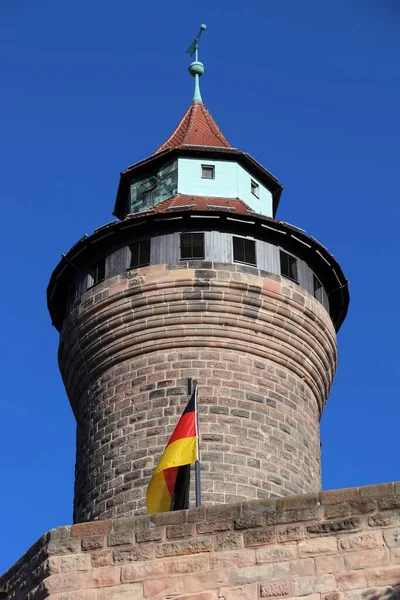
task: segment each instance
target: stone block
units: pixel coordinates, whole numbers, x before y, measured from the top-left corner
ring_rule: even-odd
[[[297,522],[316,520],[321,517],[321,507],[313,506],[314,507],[305,508],[276,512],[276,515],[267,515],[267,523],[272,524],[281,524]]]
[[[277,562],[295,559],[297,558],[297,546],[285,544],[286,545],[279,545],[269,546],[256,550],[256,563]]]
[[[395,524],[394,514],[391,512],[379,512],[375,514],[368,517],[368,525],[373,528],[379,528],[391,526]]]
[[[92,569],[89,573],[85,574],[85,588],[97,588],[114,586],[120,584],[121,571],[120,567],[114,566],[109,566],[105,567],[100,567]]]
[[[49,555],[58,555],[72,553],[79,553],[81,546],[81,540],[77,538],[63,538],[56,540],[52,541],[48,544],[47,551]]]
[[[291,588],[290,581],[281,580],[279,581],[273,581],[259,584],[259,598],[274,598],[290,596],[291,594]]]
[[[193,538],[190,540],[182,540],[174,542],[156,544],[155,553],[157,557],[163,557],[185,555],[203,552],[208,552],[213,549],[213,540],[210,538]]]
[[[176,539],[187,538],[193,536],[194,532],[194,524],[184,523],[182,524],[166,526],[166,538],[171,540]]]
[[[315,558],[316,574],[332,573],[338,573],[344,571],[344,560],[343,556],[335,555],[329,555],[327,556],[320,556]]]
[[[225,570],[234,567],[254,565],[256,563],[255,550],[245,549],[210,554],[209,558],[210,570]]]
[[[321,593],[325,593],[337,591],[336,580],[333,575],[319,575],[317,576],[309,577],[295,578],[293,582],[293,594],[300,596],[304,596],[308,594]]]
[[[139,561],[150,560],[154,558],[154,545],[150,544],[146,544],[148,545],[133,546],[129,548],[120,548],[113,550],[113,557],[114,563],[118,565],[128,563]]]
[[[252,584],[238,586],[228,587],[221,587],[219,590],[219,598],[221,599],[225,598],[225,600],[257,600],[258,596],[258,591],[256,582]]]
[[[222,532],[232,530],[233,528],[233,521],[213,521],[211,522],[203,522],[197,523],[196,529],[198,534],[205,534]]]
[[[91,551],[104,548],[106,542],[106,538],[103,536],[93,536],[89,537],[86,537],[81,540],[81,545],[82,551]]]
[[[344,571],[336,574],[336,577],[339,589],[348,590],[365,588],[367,586],[365,574],[361,571]]]
[[[112,547],[122,545],[133,544],[133,539],[134,535],[133,531],[131,532],[118,531],[116,532],[111,532],[108,536],[108,545]]]
[[[184,575],[194,573],[203,573],[209,571],[209,559],[208,555],[203,554],[201,555],[197,555],[185,557],[165,559],[157,562],[164,565],[168,574],[173,575],[182,574]]]
[[[223,585],[227,585],[229,582],[229,573],[225,571],[211,571],[201,574],[195,573],[185,577],[184,582],[185,591],[193,593],[194,592],[199,592],[205,589],[218,589]]]
[[[252,531],[249,531],[244,534],[244,542],[245,546],[257,546],[276,542],[276,529],[273,527],[266,527],[264,528],[256,529]]]
[[[159,596],[175,596],[184,592],[184,588],[183,579],[178,577],[173,577],[163,578],[159,578],[145,581],[143,582],[144,594],[144,598],[153,598]]]
[[[389,548],[400,547],[400,528],[396,529],[392,529],[383,531],[383,536],[386,544]]]
[[[149,560],[147,561],[138,562],[122,566],[121,571],[121,579],[122,583],[137,582],[150,578],[161,576],[166,573],[166,566],[165,561],[155,560]]]
[[[108,566],[113,564],[113,556],[111,551],[107,549],[105,550],[101,550],[92,552],[91,557],[91,562],[93,567],[101,567]]]
[[[92,567],[90,554],[69,554],[61,557],[60,568],[61,572],[80,571],[87,571]]]
[[[101,521],[96,521],[84,523],[79,523],[71,526],[71,537],[84,537],[100,535],[106,535],[111,531],[112,527],[112,520],[103,520]]]
[[[45,579],[43,583],[43,588],[47,594],[52,594],[60,592],[68,592],[78,590],[84,586],[84,579],[85,573],[79,573],[69,572],[71,573],[54,574]]]
[[[393,566],[383,567],[376,569],[371,569],[365,572],[368,585],[372,587],[377,586],[377,587],[382,586],[391,585],[393,586],[400,585],[400,565]]]
[[[277,541],[280,542],[295,541],[303,539],[305,536],[305,527],[302,525],[288,525],[285,527],[278,527],[276,533],[277,537]]]
[[[323,537],[317,538],[304,540],[299,542],[298,546],[299,552],[299,557],[306,556],[316,556],[326,554],[335,554],[338,549],[337,539],[334,537]]]
[[[139,600],[143,598],[143,585],[138,583],[127,585],[122,585],[114,586],[97,590],[97,600]]]
[[[266,521],[264,514],[249,514],[244,516],[234,519],[234,529],[239,530],[261,527],[265,525]]]
[[[386,548],[382,547],[371,550],[367,550],[349,553],[344,556],[345,565],[348,570],[367,569],[374,567],[389,565],[389,554]]]
[[[383,546],[383,541],[381,532],[377,531],[367,531],[369,532],[364,532],[354,535],[349,535],[341,538],[339,542],[339,547],[340,551],[347,552],[374,549]]]
[[[236,532],[228,532],[230,533],[221,534],[214,536],[214,547],[216,551],[230,550],[243,547],[243,534]]]
[[[307,526],[306,527],[306,531],[308,535],[312,536],[332,534],[336,534],[348,531],[356,531],[361,529],[363,525],[363,520],[359,517],[352,517],[333,521],[327,521]]]
[[[140,531],[135,534],[137,543],[140,543],[152,541],[159,541],[163,539],[165,532],[164,528],[160,527],[154,527]]]

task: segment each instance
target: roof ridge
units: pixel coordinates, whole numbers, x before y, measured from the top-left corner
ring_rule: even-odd
[[[213,118],[206,106],[202,103],[202,110],[208,124],[213,131],[213,132],[221,142],[223,142],[226,147],[231,147],[231,145],[225,137]]]
[[[197,105],[200,103],[195,103],[193,102],[190,107],[188,111],[189,118],[188,121],[188,126],[185,132],[181,143],[184,144],[189,132],[190,132],[190,128],[194,120],[196,113]]]

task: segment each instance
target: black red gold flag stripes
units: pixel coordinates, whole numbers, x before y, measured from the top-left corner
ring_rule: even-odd
[[[183,509],[188,507],[190,473],[190,464],[198,460],[198,440],[196,410],[196,389],[192,395],[165,449],[148,485],[146,497],[147,512],[151,514],[173,510]]]

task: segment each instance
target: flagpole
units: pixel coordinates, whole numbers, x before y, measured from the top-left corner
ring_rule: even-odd
[[[196,428],[197,440],[197,459],[195,462],[195,483],[196,503],[196,507],[201,507],[201,493],[200,470],[200,456],[199,433],[198,405],[198,390],[197,381],[194,381],[195,407]]]

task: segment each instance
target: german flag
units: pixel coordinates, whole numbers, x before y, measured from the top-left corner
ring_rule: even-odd
[[[190,475],[190,464],[198,459],[198,441],[196,411],[196,391],[194,391],[169,441],[148,485],[146,497],[147,512],[150,514],[188,508]]]

